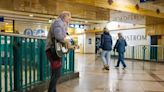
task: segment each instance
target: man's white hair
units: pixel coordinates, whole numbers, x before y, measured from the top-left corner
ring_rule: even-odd
[[[68,11],[64,11],[58,16],[62,19],[63,19],[67,16],[71,17],[71,13]]]

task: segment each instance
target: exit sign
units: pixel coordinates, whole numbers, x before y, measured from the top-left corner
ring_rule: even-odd
[[[4,17],[0,16],[0,22],[4,22]]]
[[[151,2],[156,0],[140,0],[140,3]]]

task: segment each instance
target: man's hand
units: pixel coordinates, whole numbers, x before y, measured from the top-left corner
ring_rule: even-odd
[[[70,40],[66,38],[64,38],[64,43],[66,43],[66,44],[70,42]]]
[[[99,48],[99,51],[102,52],[103,51],[102,48]]]

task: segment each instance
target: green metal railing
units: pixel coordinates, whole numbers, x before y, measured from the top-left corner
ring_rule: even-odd
[[[46,43],[45,38],[33,37],[32,37],[21,35],[12,34],[0,33],[0,56],[1,54],[0,61],[0,86],[0,92],[8,92],[8,91],[12,92],[13,90],[17,91],[20,90],[25,89],[39,82],[46,80],[50,78],[50,66],[45,53],[45,45]],[[74,71],[74,50],[70,50],[70,52],[63,57],[62,60],[62,65],[63,63],[62,70],[62,75],[66,75],[68,73],[73,73]]]
[[[126,47],[125,58],[140,60],[154,61],[159,62],[164,62],[164,46],[154,45],[140,45],[136,46],[128,46]],[[113,51],[112,53],[114,53]],[[117,56],[117,53],[116,54]]]

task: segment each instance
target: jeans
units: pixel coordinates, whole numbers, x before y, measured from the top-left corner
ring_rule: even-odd
[[[103,59],[103,64],[106,65],[110,66],[109,65],[110,57],[110,51],[103,50],[101,55],[102,61]]]
[[[58,70],[51,69],[51,79],[50,80],[48,92],[57,92],[56,89],[57,81],[60,77],[61,72],[61,68],[57,69]]]
[[[51,77],[50,81],[49,86],[48,92],[57,92],[56,89],[57,82],[60,77],[61,71],[61,67],[57,68],[57,69],[53,67],[53,63],[51,62],[56,62],[54,61],[58,62],[57,61],[61,62],[60,59],[56,58],[56,56],[51,49],[47,49],[49,50],[46,50],[46,53],[47,57],[51,63]]]
[[[118,55],[118,61],[116,66],[119,67],[120,61],[122,63],[123,67],[126,67],[126,65],[124,61],[124,52],[119,52]]]

